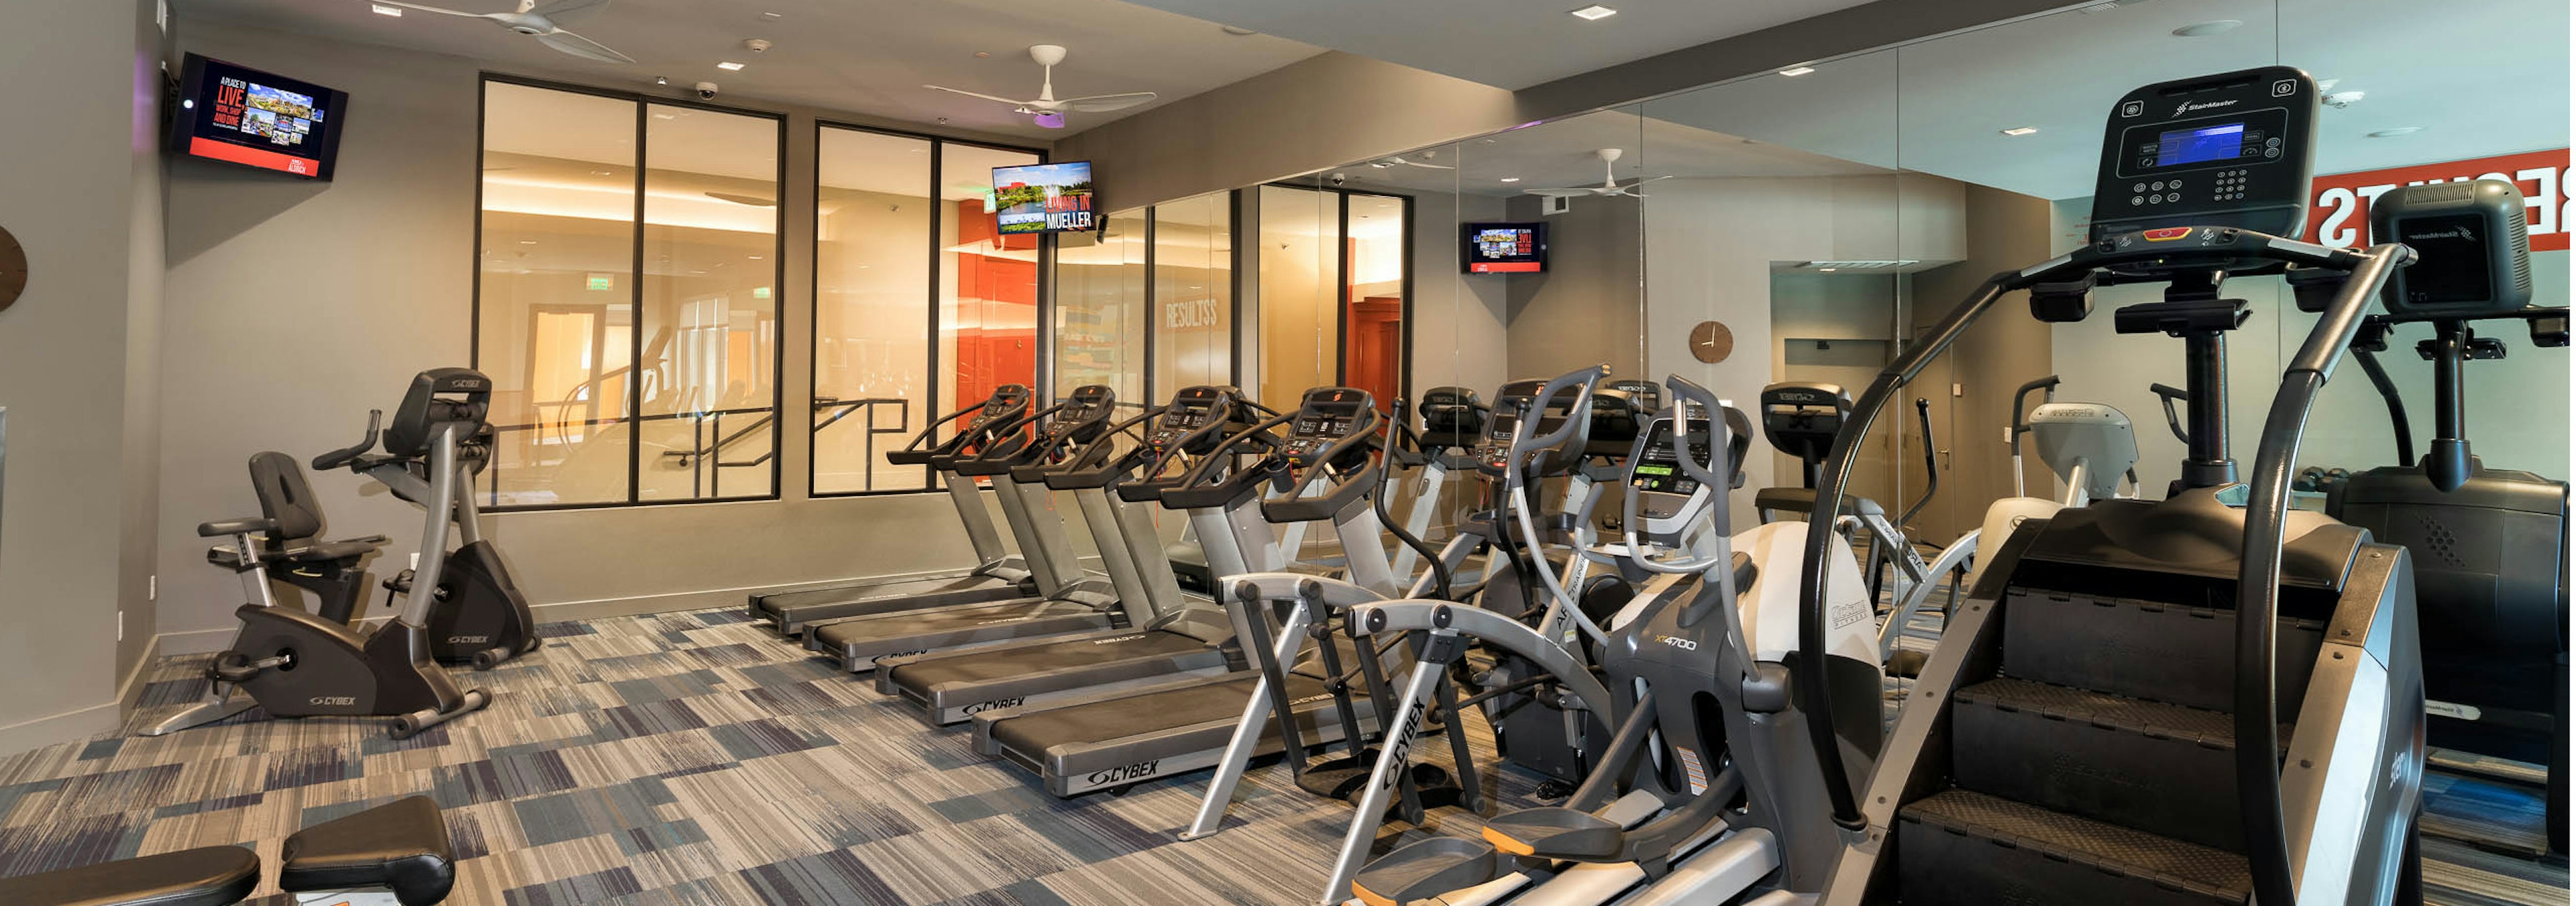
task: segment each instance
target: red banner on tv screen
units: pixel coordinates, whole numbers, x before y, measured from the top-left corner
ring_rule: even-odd
[[[1471,264],[1471,273],[1501,273],[1540,272],[1543,266],[1538,262],[1476,262]]]
[[[315,176],[319,171],[319,162],[314,159],[295,156],[268,150],[248,147],[197,137],[192,140],[189,149],[191,155],[279,171],[302,176]]]
[[[2569,250],[2570,214],[2576,214],[2576,186],[2569,185],[2570,150],[2561,149],[2315,177],[2311,184],[2310,239],[2330,247],[2351,247],[2367,244],[2371,202],[2386,192],[2402,186],[2492,178],[2514,182],[2526,198],[2529,206],[2529,243],[2532,251]]]

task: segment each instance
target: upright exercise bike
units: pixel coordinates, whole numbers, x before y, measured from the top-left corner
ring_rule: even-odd
[[[233,544],[209,550],[209,561],[238,573],[249,601],[235,612],[242,623],[234,641],[205,672],[210,686],[207,700],[141,731],[151,737],[229,717],[258,704],[276,718],[330,715],[391,717],[390,735],[398,740],[484,707],[490,700],[482,690],[463,690],[431,659],[432,596],[413,594],[393,620],[371,634],[294,607],[280,606],[274,598],[256,536],[280,531],[281,520],[260,516],[200,524],[200,537],[233,537]],[[460,448],[486,431],[491,380],[472,370],[446,367],[417,374],[391,424],[381,433],[386,456],[422,460],[426,514],[413,587],[439,588],[447,562],[446,536],[462,495]]]

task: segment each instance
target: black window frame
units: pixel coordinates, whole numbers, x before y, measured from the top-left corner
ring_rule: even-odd
[[[604,424],[625,423],[628,427],[627,497],[621,501],[532,504],[500,504],[497,463],[494,484],[482,507],[486,512],[503,513],[773,501],[783,499],[783,429],[786,326],[786,271],[788,114],[516,75],[486,70],[477,78],[477,149],[474,185],[473,281],[469,318],[469,364],[480,371],[484,228],[483,167],[488,137],[488,96],[493,83],[632,102],[635,109],[635,204],[632,258],[628,275],[632,318],[625,411]],[[687,499],[645,500],[640,498],[641,432],[635,428],[648,418],[642,412],[643,285],[645,228],[644,193],[650,173],[646,132],[651,107],[658,105],[773,120],[776,124],[775,181],[780,196],[773,234],[771,298],[780,335],[773,353],[771,412],[773,444],[768,456],[769,490],[765,495],[691,497]]]

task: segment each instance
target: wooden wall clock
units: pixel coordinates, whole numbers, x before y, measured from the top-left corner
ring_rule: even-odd
[[[28,279],[28,268],[24,248],[5,228],[0,228],[0,310],[6,310],[15,302],[23,291]]]
[[[1699,361],[1712,364],[1723,362],[1730,356],[1735,344],[1730,329],[1718,321],[1705,321],[1695,326],[1689,335],[1690,352]]]

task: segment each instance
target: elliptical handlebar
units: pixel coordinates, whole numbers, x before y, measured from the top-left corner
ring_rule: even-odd
[[[371,408],[367,427],[363,439],[357,444],[325,453],[315,457],[310,463],[312,468],[319,471],[336,469],[345,466],[356,467],[360,458],[378,445],[383,411]]]
[[[1691,455],[1688,440],[1690,433],[1689,405],[1696,403],[1707,416],[1708,454],[1713,460],[1734,448],[1734,434],[1723,416],[1725,409],[1709,390],[1676,374],[1667,377],[1673,398],[1671,407],[1665,410],[1673,425],[1669,440],[1673,454],[1683,471],[1714,497],[1711,529],[1722,538],[1730,534],[1729,516],[1722,496],[1730,481],[1716,472],[1716,462],[1702,463]],[[1639,499],[1644,495],[1632,491],[1623,495],[1621,529],[1628,559],[1639,568],[1655,573],[1684,574],[1704,572],[1728,558],[1725,554],[1681,560],[1659,560],[1646,556],[1636,528],[1640,524]]]
[[[2062,382],[2062,378],[2056,374],[2022,384],[2014,393],[2014,406],[2007,446],[2015,457],[2021,455],[2021,437],[2032,430],[2028,422],[2027,396],[2035,391],[2044,391],[2043,403],[2053,402],[2056,389]]]
[[[1506,458],[1511,482],[1522,482],[1524,463],[1537,453],[1562,446],[1578,431],[1588,429],[1594,394],[1600,381],[1609,375],[1610,368],[1604,364],[1577,370],[1548,381],[1533,397],[1528,415],[1515,420],[1511,442],[1507,448]],[[1558,426],[1544,435],[1532,437],[1533,425],[1550,402],[1569,388],[1579,388],[1573,403]]]
[[[1900,529],[1912,523],[1915,517],[1930,504],[1937,492],[1939,483],[1939,465],[1937,453],[1935,449],[1929,399],[1925,397],[1917,397],[1916,404],[1919,424],[1922,432],[1924,457],[1926,462],[1927,482],[1923,495],[1898,518],[1897,525]]]

